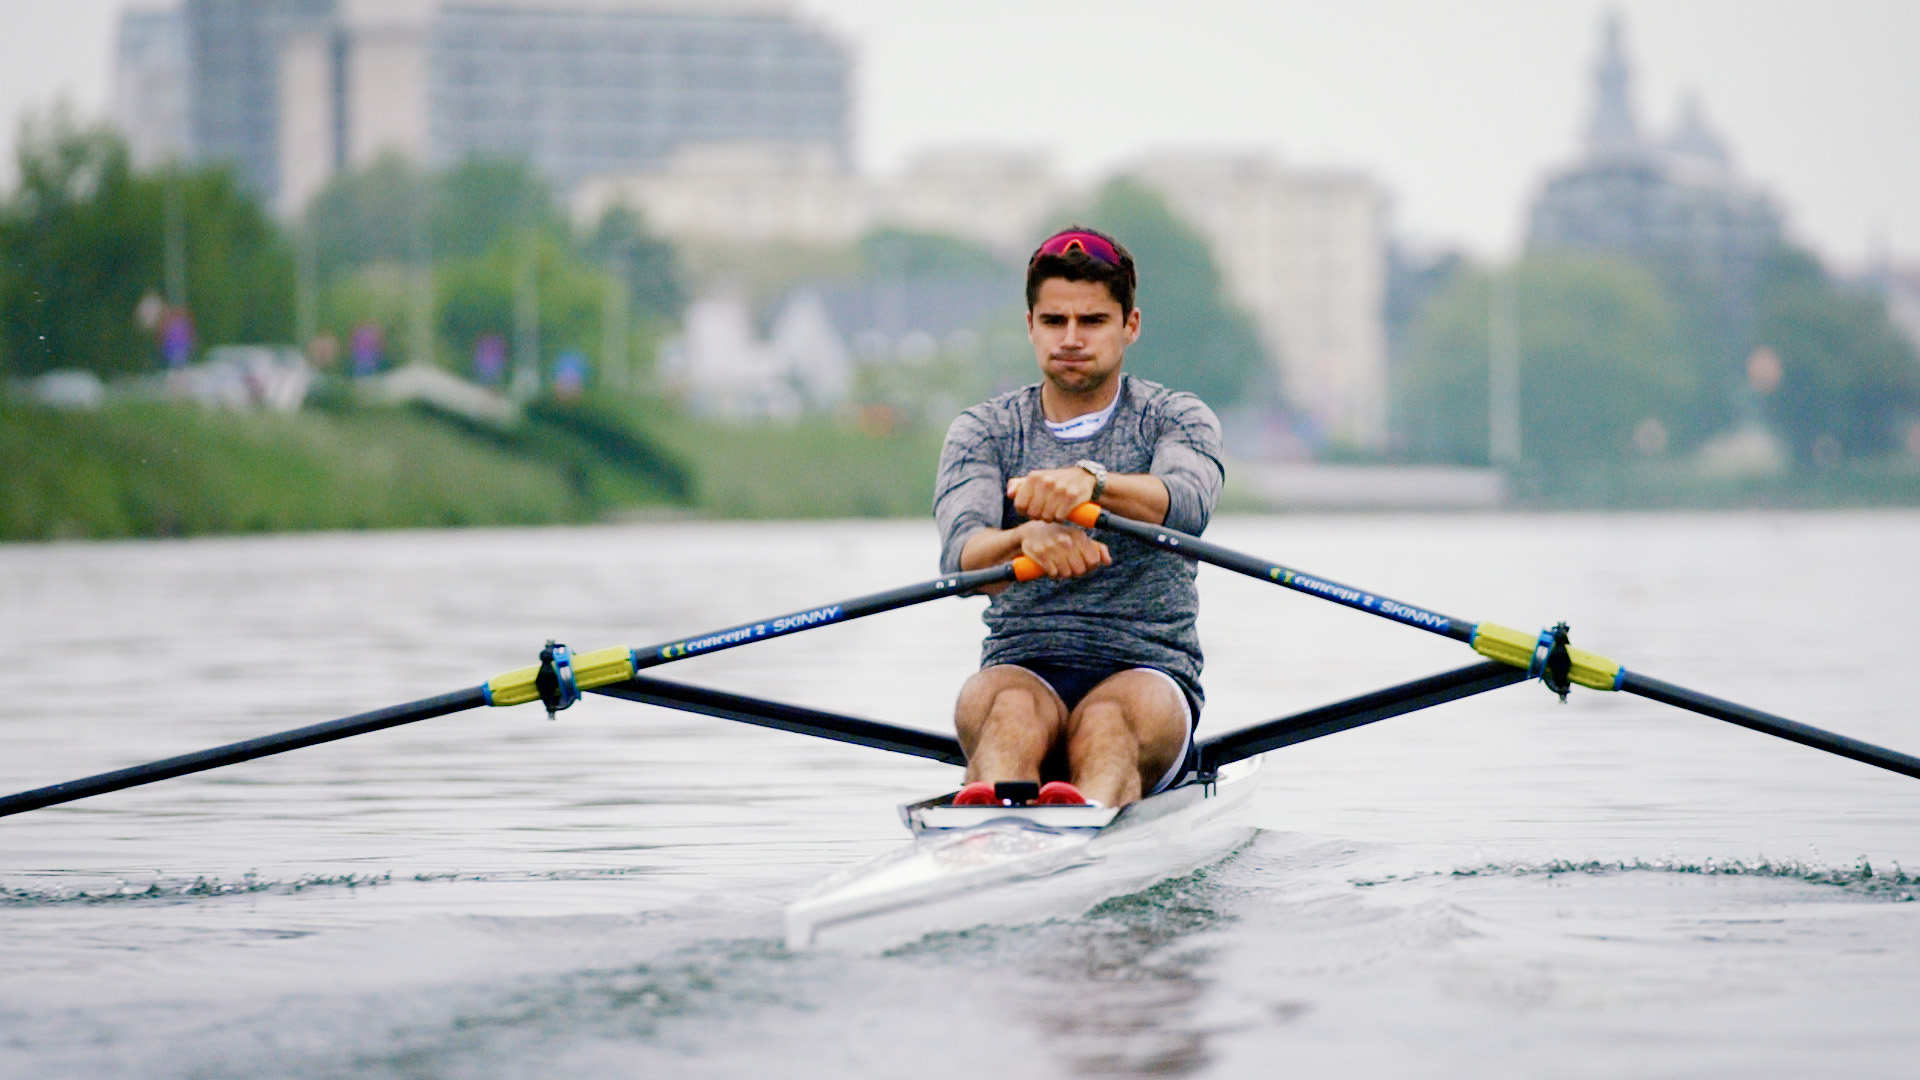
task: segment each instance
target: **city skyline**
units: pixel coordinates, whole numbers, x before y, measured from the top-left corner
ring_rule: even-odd
[[[1477,0],[1435,11],[1394,0],[1305,12],[1220,2],[1183,7],[1177,29],[1154,6],[1124,1],[1023,6],[997,0],[972,5],[964,22],[930,22],[870,0],[797,0],[792,9],[848,41],[856,55],[855,159],[866,172],[890,172],[927,148],[970,144],[1045,152],[1064,173],[1088,178],[1166,148],[1264,152],[1294,167],[1351,169],[1370,174],[1392,194],[1396,230],[1417,243],[1503,256],[1518,249],[1527,206],[1550,170],[1574,158],[1584,126],[1599,20],[1608,9],[1622,13],[1642,117],[1668,127],[1689,90],[1731,147],[1742,172],[1776,197],[1787,213],[1788,232],[1846,268],[1859,268],[1887,250],[1899,263],[1920,263],[1920,147],[1897,137],[1904,103],[1920,95],[1920,76],[1902,68],[1902,51],[1920,35],[1920,9],[1863,0],[1832,11],[1801,2],[1563,3],[1526,6]],[[86,117],[105,114],[116,0],[79,0],[58,6],[1,0],[0,144],[9,160],[20,111],[66,98]],[[1084,121],[1061,125],[1058,110],[1033,107],[1041,99],[1073,102]],[[1116,56],[1111,88],[1087,73],[1100,56]]]

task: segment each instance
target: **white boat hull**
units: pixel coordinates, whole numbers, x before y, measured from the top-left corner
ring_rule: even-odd
[[[877,952],[933,933],[989,925],[1019,925],[1079,916],[1105,899],[1134,892],[1216,861],[1245,841],[1253,832],[1244,812],[1256,781],[1258,758],[1223,767],[1213,784],[1188,784],[1130,805],[1118,813],[1077,807],[959,808],[929,803],[902,808],[917,836],[909,845],[829,878],[786,910],[786,944],[792,949],[828,947]]]

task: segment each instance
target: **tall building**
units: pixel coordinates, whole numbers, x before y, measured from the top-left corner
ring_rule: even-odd
[[[366,165],[389,152],[418,163],[437,163],[450,155],[433,142],[429,118],[435,101],[429,59],[439,5],[435,0],[335,0],[331,16],[297,25],[282,23],[277,42],[277,183],[270,189],[283,213],[297,214],[334,175]]]
[[[875,216],[889,225],[965,236],[1010,259],[1024,261],[1043,232],[1071,202],[1085,194],[1057,178],[1044,155],[976,147],[947,148],[922,152],[907,163],[905,170],[877,190]]]
[[[1140,165],[1133,175],[1164,194],[1173,210],[1205,236],[1228,289],[1254,318],[1289,405],[1304,414],[1312,426],[1309,443],[1329,441],[1372,451],[1386,446],[1388,401],[1385,314],[1388,242],[1386,193],[1370,179],[1352,174],[1285,169],[1263,158],[1191,155],[1163,158]]]
[[[597,8],[469,0],[442,6],[429,41],[430,142],[441,157],[475,152],[527,155],[565,187],[589,175],[662,163],[675,148],[691,143],[778,140],[829,145],[844,165],[848,157],[849,60],[843,46],[774,7],[703,8],[601,3]]]
[[[184,0],[184,22],[187,64],[188,148],[194,160],[231,162],[246,185],[270,197],[278,193],[280,175],[278,130],[281,101],[279,82],[279,49],[286,32],[333,16],[336,0]]]
[[[715,141],[794,141],[827,146],[843,163],[849,154],[850,58],[844,46],[775,2],[655,0],[186,0],[178,15],[185,48],[188,152],[198,160],[232,161],[248,185],[294,213],[331,177],[390,151],[442,165],[476,154],[523,156],[565,190],[591,175],[657,167],[683,146]],[[122,38],[138,32],[152,13],[123,15]],[[138,142],[152,122],[130,113],[121,120]],[[121,73],[134,69],[122,48]]]
[[[122,14],[116,36],[110,114],[116,126],[127,134],[132,161],[142,169],[186,158],[190,144],[188,106],[188,66],[185,22],[178,8],[130,8]]]
[[[871,186],[849,170],[833,147],[823,143],[769,142],[734,142],[686,145],[655,169],[617,172],[587,178],[575,190],[570,204],[574,218],[588,227],[612,206],[625,206],[640,210],[651,229],[677,240],[720,240],[751,243],[783,240],[832,245],[850,242],[872,225]]]
[[[843,155],[829,143],[762,142],[693,144],[673,154],[661,167],[592,176],[575,189],[571,209],[577,221],[591,224],[606,208],[621,204],[641,211],[652,228],[673,238],[756,242],[790,240],[826,244],[850,243],[872,227],[886,226],[945,233],[974,241],[1009,259],[1023,260],[1055,214],[1086,192],[1059,179],[1039,155],[971,148],[934,150],[917,155],[899,175],[871,180],[848,171]]]
[[[1781,239],[1783,218],[1768,196],[1738,175],[1725,143],[1707,121],[1696,99],[1683,100],[1677,124],[1664,140],[1644,132],[1633,109],[1631,69],[1618,16],[1609,16],[1603,26],[1601,55],[1595,70],[1595,100],[1580,160],[1549,177],[1531,209],[1528,249],[1605,251],[1632,256],[1666,272],[1679,272],[1712,301],[1716,333],[1732,380],[1754,318],[1756,277],[1760,262]]]

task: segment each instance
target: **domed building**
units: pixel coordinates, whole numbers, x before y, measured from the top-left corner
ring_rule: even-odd
[[[1782,214],[1761,190],[1739,177],[1724,141],[1711,127],[1697,99],[1690,96],[1682,102],[1677,124],[1664,139],[1642,130],[1632,104],[1632,75],[1618,15],[1609,15],[1603,26],[1601,56],[1595,70],[1595,97],[1580,160],[1550,175],[1531,209],[1528,249],[1537,252],[1564,250],[1613,252],[1637,258],[1663,273],[1684,294],[1711,306],[1712,325],[1726,359],[1729,384],[1736,382],[1754,316],[1756,276],[1762,259],[1782,240]]]

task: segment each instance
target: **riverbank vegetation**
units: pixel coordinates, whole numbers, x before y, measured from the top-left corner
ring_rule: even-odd
[[[0,507],[0,537],[9,540],[184,535],[300,529],[345,529],[507,523],[546,523],[577,520],[593,510],[591,498],[558,461],[526,455],[406,411],[241,413],[143,401],[117,405],[88,413],[17,407],[0,408],[0,470],[8,477]]]
[[[660,404],[537,406],[515,427],[494,427],[424,406],[312,408],[292,413],[214,410],[178,403],[127,400],[89,412],[0,403],[0,540],[174,536],[263,531],[539,524],[595,521],[628,514],[769,518],[911,516],[928,514],[940,433],[921,430],[893,431],[831,421],[740,426],[682,416]]]
[[[1690,463],[1717,471],[1702,460],[1733,437],[1755,444],[1769,460],[1748,463],[1775,487],[1817,485],[1851,466],[1920,458],[1920,356],[1892,321],[1885,299],[1864,285],[1832,281],[1810,253],[1781,245],[1756,267],[1751,311],[1734,333],[1715,323],[1705,287],[1678,268],[1596,253],[1531,255],[1504,269],[1458,267],[1409,322],[1394,390],[1398,453],[1404,460],[1483,465],[1504,456],[1494,448],[1490,360],[1504,335],[1509,359],[1511,446],[1521,472],[1577,479],[1557,487],[1563,495],[1580,490],[1579,474],[1649,464],[1649,475],[1666,475]]]

